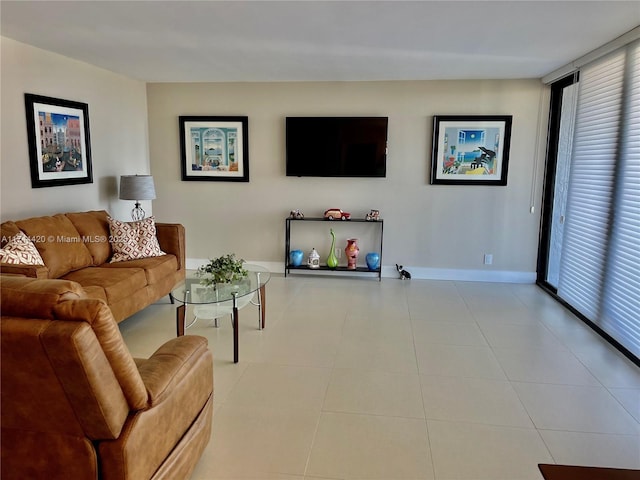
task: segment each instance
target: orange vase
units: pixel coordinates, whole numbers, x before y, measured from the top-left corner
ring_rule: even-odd
[[[347,239],[347,245],[345,249],[345,253],[347,257],[348,262],[347,269],[352,270],[356,270],[356,263],[359,252],[359,248],[357,244],[357,239],[353,238],[351,239]]]

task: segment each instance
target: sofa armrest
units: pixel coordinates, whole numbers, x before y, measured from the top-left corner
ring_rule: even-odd
[[[3,264],[0,268],[0,273],[4,274],[8,274],[23,275],[27,277],[43,279],[49,279],[49,271],[46,266],[30,265],[11,265]]]
[[[163,401],[187,375],[201,359],[202,356],[211,355],[206,337],[189,335],[172,339],[164,344],[147,360],[136,360],[139,371],[149,395],[149,409]],[[213,375],[202,380],[206,382],[211,382],[211,390],[213,386]]]
[[[185,229],[183,225],[175,223],[156,223],[156,233],[160,247],[166,253],[176,256],[178,263],[178,269],[181,270],[185,268]]]

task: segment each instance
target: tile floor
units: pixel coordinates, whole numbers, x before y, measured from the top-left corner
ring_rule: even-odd
[[[193,480],[247,479],[264,480],[376,479],[483,479],[498,480],[541,479],[536,466],[541,462],[607,466],[640,469],[640,370],[536,286],[524,285],[390,279],[376,280],[296,275],[292,277],[273,276],[267,287],[267,329],[258,331],[257,308],[250,306],[241,311],[240,363],[232,364],[232,328],[227,316],[217,329],[202,320],[187,331],[207,337],[215,356],[213,436],[193,474]],[[166,302],[153,305],[119,325],[134,356],[149,356],[159,345],[175,335],[175,307]]]

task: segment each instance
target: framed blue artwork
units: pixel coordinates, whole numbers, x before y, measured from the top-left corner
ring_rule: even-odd
[[[490,185],[505,186],[507,182],[512,116],[503,115],[469,116],[452,116],[436,115],[433,122],[433,141],[431,175],[431,184],[458,185]]]

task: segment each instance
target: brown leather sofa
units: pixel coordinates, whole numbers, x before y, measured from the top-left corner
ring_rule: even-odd
[[[115,320],[119,322],[167,295],[176,284],[185,277],[185,229],[181,224],[155,223],[159,247],[168,255],[112,263],[108,262],[113,255],[107,211],[95,211],[61,214],[5,222],[0,225],[1,247],[21,230],[33,241],[46,266],[1,265],[2,273],[20,274],[36,278],[59,278],[76,282],[82,286],[89,297],[104,300],[111,309]]]
[[[101,479],[188,479],[211,436],[213,381],[212,355],[205,338],[197,336],[178,337],[164,344],[148,359],[135,359],[130,355],[110,310],[102,299],[89,298],[77,283],[63,280],[36,279],[18,276],[0,275],[1,311],[0,351],[1,359],[1,460],[0,475],[3,480],[22,479],[68,480]]]

